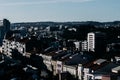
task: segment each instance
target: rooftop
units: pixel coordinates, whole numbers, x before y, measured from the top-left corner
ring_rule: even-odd
[[[120,66],[118,66],[114,68],[113,67],[112,72],[117,73],[120,71]]]
[[[105,67],[101,67],[97,70],[95,71],[97,72],[101,72],[108,73],[112,73],[112,68],[114,68],[118,66],[119,65],[117,65],[114,63],[109,63],[105,65],[103,66]]]
[[[83,65],[91,61],[92,61],[92,56],[88,55],[84,53],[83,54],[79,53],[75,53],[75,54],[71,56],[73,57],[69,57],[70,59],[64,63],[66,63],[66,65],[74,65],[83,64]]]

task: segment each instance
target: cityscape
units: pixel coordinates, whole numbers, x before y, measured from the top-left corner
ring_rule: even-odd
[[[0,79],[3,80],[120,80],[120,21],[108,22],[102,22],[104,23],[91,21],[81,22],[39,22],[17,23],[12,23],[8,20],[6,19],[2,19],[4,20],[0,20],[0,46],[1,44],[0,53],[1,51],[0,58]]]
[[[120,4],[120,0],[0,0],[0,80],[120,80]]]

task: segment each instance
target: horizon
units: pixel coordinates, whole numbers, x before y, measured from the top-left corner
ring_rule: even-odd
[[[34,0],[36,1],[30,0],[25,0],[27,1],[21,0],[17,0],[19,1],[13,0],[1,0],[0,3],[0,14],[1,12],[0,19],[1,19],[5,18],[11,21],[11,23],[29,22],[48,22],[46,21],[55,22],[77,22],[92,21],[103,22],[107,22],[120,21],[120,13],[119,8],[120,10],[120,4],[119,6],[120,1],[118,0],[112,1],[114,0]]]
[[[49,22],[60,23],[64,23],[71,22],[69,23],[76,22],[80,22],[80,23],[84,22],[82,23],[87,22],[95,22],[104,23],[111,22],[115,22],[119,21],[117,22],[120,22],[120,20],[116,20],[118,21],[104,21],[103,22],[97,21],[64,21],[66,22],[58,21],[31,21],[19,22],[12,22],[15,23],[30,23],[43,22]]]

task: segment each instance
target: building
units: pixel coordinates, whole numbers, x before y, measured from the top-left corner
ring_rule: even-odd
[[[6,19],[2,19],[4,20],[0,20],[0,46],[2,46],[2,42],[4,38],[4,36],[6,33],[7,32],[10,30],[10,22]]]
[[[120,66],[118,66],[114,68],[113,67],[112,72],[116,73],[120,73]]]
[[[100,32],[91,32],[89,33],[88,33],[87,37],[88,47],[88,51],[98,52],[102,51],[100,52],[104,52],[106,49],[106,41],[105,37],[106,37],[104,33]]]
[[[63,72],[68,72],[75,77],[77,77],[77,65],[72,65],[74,66],[70,65],[63,65]]]
[[[43,62],[46,66],[49,71],[53,71],[52,62],[52,56],[56,55],[55,51],[51,51],[53,52],[50,52],[43,54],[38,55],[41,56],[43,58]]]
[[[99,60],[95,60],[94,62],[89,63],[85,65],[84,66],[83,75],[84,73],[83,80],[118,80],[114,78],[117,78],[116,76],[118,75],[113,73],[112,74],[112,69],[117,70],[119,69],[114,68],[118,66],[117,64],[113,63],[111,63],[107,61],[104,59],[97,59]]]
[[[80,41],[76,41],[74,42],[76,50],[80,50],[81,42]]]
[[[86,40],[82,42],[81,43],[81,51],[88,51],[88,44]]]
[[[113,51],[116,52],[120,52],[120,43],[110,43],[112,44],[107,44],[107,52]]]
[[[9,57],[12,57],[12,52],[11,54],[12,50],[17,49],[18,51],[19,52],[24,55],[25,55],[25,48],[26,50],[25,45],[24,43],[21,43],[17,41],[5,39],[3,41],[2,49],[2,53],[3,53]]]
[[[3,43],[2,48],[2,53],[7,55],[8,57],[12,57],[12,51],[15,50],[16,50],[24,56],[29,57],[30,57],[31,54],[38,53],[40,50],[40,45],[39,47],[40,43],[39,45],[40,41],[38,40],[37,39],[35,36],[22,37],[19,32],[20,31],[9,31],[5,36],[4,40],[3,38],[3,42],[2,45]]]

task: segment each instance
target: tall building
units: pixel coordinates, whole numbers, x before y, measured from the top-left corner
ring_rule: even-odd
[[[88,45],[87,40],[86,40],[82,42],[81,45],[81,51],[88,51]]]
[[[4,38],[4,36],[6,33],[7,32],[10,30],[10,22],[6,19],[2,19],[4,20],[0,20],[0,47],[2,44],[2,42]]]
[[[88,33],[87,37],[88,47],[88,51],[98,52],[102,52],[106,50],[105,48],[106,48],[105,44],[106,46],[105,42],[106,44],[106,38],[105,40],[106,37],[104,33],[98,32],[91,32],[89,33]]]

